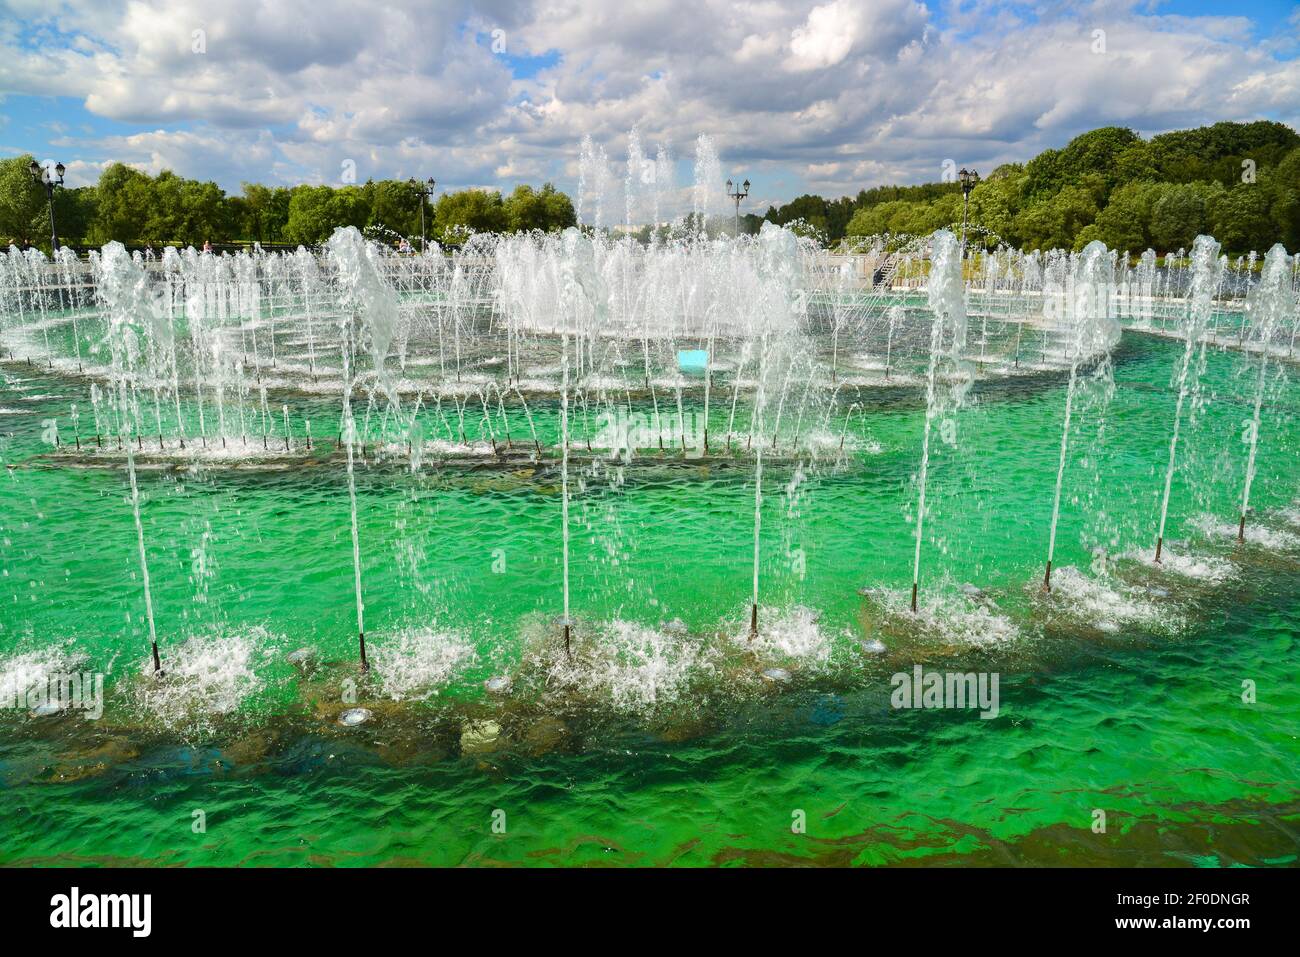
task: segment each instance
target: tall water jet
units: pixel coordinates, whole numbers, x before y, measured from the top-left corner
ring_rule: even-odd
[[[145,325],[154,305],[150,300],[145,271],[133,262],[122,243],[110,242],[104,249],[98,264],[98,292],[107,310],[107,336],[110,349],[120,445],[125,448],[138,553],[154,673],[162,675],[140,505],[140,500],[131,435],[130,392],[141,361]]]
[[[751,640],[757,636],[758,632],[760,548],[762,492],[762,442],[756,448],[754,516],[753,527],[753,560],[751,612],[749,636]]]
[[[933,234],[931,248],[931,265],[928,281],[928,302],[933,314],[927,375],[926,402],[921,463],[918,475],[918,492],[911,608],[914,614],[918,607],[919,578],[932,428],[934,420],[947,406],[939,381],[941,369],[952,384],[951,400],[954,407],[960,406],[970,382],[961,369],[961,353],[965,346],[967,320],[962,265],[962,250],[958,239],[949,230],[940,230]]]
[[[571,655],[570,579],[569,484],[569,340],[568,321],[579,330],[584,319],[603,316],[607,301],[604,287],[600,280],[592,242],[574,227],[564,230],[562,238],[566,254],[560,269],[562,314],[564,325],[561,331],[561,370],[560,421],[561,449],[562,599],[563,610],[561,621],[566,655]],[[581,345],[575,332],[575,346]]]
[[[1259,285],[1252,289],[1248,298],[1247,311],[1260,345],[1260,362],[1256,380],[1256,392],[1249,434],[1249,449],[1243,488],[1237,541],[1244,543],[1251,489],[1255,475],[1258,438],[1268,362],[1273,337],[1291,303],[1295,303],[1290,286],[1290,258],[1281,243],[1274,245],[1266,255]]]
[[[369,348],[377,383],[387,389],[384,361],[397,324],[397,298],[378,271],[365,240],[355,227],[339,227],[328,241],[328,255],[336,270],[339,295],[343,386],[342,401],[343,407],[341,428],[346,444],[346,463],[349,495],[356,611],[360,662],[363,673],[369,669],[366,653],[361,561],[354,461],[355,424],[352,407],[352,397],[357,379],[355,364],[358,346]]]
[[[1177,376],[1178,390],[1162,499],[1154,561],[1158,564],[1161,559],[1173,478],[1175,470],[1183,407],[1194,384],[1197,372],[1193,362],[1197,346],[1203,336],[1211,314],[1223,267],[1219,257],[1220,244],[1210,236],[1202,235],[1195,238],[1192,253],[1192,278],[1188,299],[1183,356]]]
[[[1110,315],[1111,291],[1113,284],[1113,267],[1110,255],[1103,242],[1095,241],[1088,244],[1077,259],[1077,273],[1074,277],[1073,287],[1066,301],[1066,313],[1063,317],[1070,332],[1070,368],[1054,494],[1043,590],[1050,592],[1053,563],[1074,401],[1081,362],[1101,352],[1107,352],[1118,342],[1120,328]],[[1045,297],[1045,302],[1057,301]]]
[[[707,238],[707,227],[710,217],[720,212],[720,205],[724,192],[722,188],[723,175],[718,153],[711,137],[702,133],[697,139],[695,152],[694,173],[695,183],[692,196],[693,218],[693,233],[700,239]]]
[[[562,358],[562,378],[560,410],[561,428],[561,479],[562,567],[562,620],[563,636],[566,655],[571,656],[570,579],[569,552],[570,546],[569,515],[569,442],[568,413],[568,391],[569,375],[567,334],[563,337]]]

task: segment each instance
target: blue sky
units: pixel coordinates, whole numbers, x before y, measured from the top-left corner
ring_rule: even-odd
[[[1300,6],[1275,0],[1228,5],[1197,0],[1170,2],[917,3],[913,0],[789,0],[771,3],[724,0],[644,0],[633,7],[589,0],[445,0],[367,5],[350,0],[134,0],[0,0],[0,156],[28,152],[67,163],[72,183],[92,182],[110,161],[212,179],[234,192],[244,180],[283,184],[391,176],[434,175],[445,188],[553,182],[576,190],[582,137],[605,149],[611,190],[625,176],[628,133],[635,128],[649,154],[664,146],[674,157],[659,185],[665,205],[688,203],[697,136],[708,133],[723,159],[717,173],[753,179],[756,208],[809,190],[836,196],[881,183],[936,180],[945,160],[987,167],[1025,158],[1100,124],[1127,125],[1145,134],[1225,119],[1300,121]]]

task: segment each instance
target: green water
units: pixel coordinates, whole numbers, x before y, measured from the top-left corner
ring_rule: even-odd
[[[230,714],[169,725],[139,700],[148,645],[126,478],[120,471],[49,465],[41,421],[86,400],[79,387],[13,363],[5,367],[0,526],[0,660],[53,649],[107,676],[105,720],[0,715],[0,861],[7,863],[370,864],[1085,863],[1141,864],[1294,863],[1300,826],[1297,796],[1300,549],[1291,548],[1300,390],[1283,376],[1270,378],[1253,497],[1258,523],[1281,534],[1269,549],[1203,533],[1192,520],[1207,514],[1235,526],[1254,376],[1239,354],[1210,350],[1195,417],[1185,424],[1169,519],[1170,550],[1229,561],[1226,581],[1198,584],[1117,556],[1153,546],[1175,397],[1169,381],[1182,344],[1128,334],[1115,359],[1115,391],[1102,417],[1096,388],[1083,389],[1067,462],[1056,564],[1091,571],[1100,546],[1125,580],[1159,584],[1152,618],[1099,632],[1087,616],[1044,612],[1033,587],[1042,575],[1064,404],[1063,375],[985,386],[956,418],[955,444],[934,443],[920,589],[941,622],[967,582],[985,590],[1011,633],[995,646],[905,632],[857,591],[882,587],[902,602],[909,588],[923,409],[909,390],[862,392],[845,462],[773,460],[765,469],[760,576],[764,624],[815,608],[830,655],[818,666],[772,651],[741,677],[724,670],[639,709],[612,707],[595,693],[551,716],[535,704],[501,705],[480,687],[493,673],[524,673],[538,642],[553,645],[560,598],[559,476],[554,469],[361,468],[358,492],[368,639],[381,655],[405,629],[436,629],[473,650],[438,686],[385,711],[383,688],[361,687],[380,720],[353,730],[334,725],[333,679],[348,673],[356,641],[346,477],[334,463],[270,474],[220,470],[141,473],[143,518],[163,662],[190,637],[238,642],[256,679]],[[653,626],[678,618],[691,636],[743,633],[752,579],[753,463],[659,461],[651,454],[630,465],[574,469],[571,607],[587,642],[615,619]],[[919,661],[1001,673],[1001,712],[892,710],[889,676]],[[498,717],[508,732],[498,748],[463,754],[459,734],[470,717]],[[284,660],[290,650],[315,646],[334,677],[314,686]],[[794,680],[777,688],[754,677],[758,665],[788,666]],[[555,403],[532,408],[544,445],[555,433]],[[890,651],[876,659],[857,647],[867,633],[882,635]],[[1242,703],[1244,680],[1255,682],[1257,701]],[[1094,811],[1106,812],[1106,833],[1093,833]]]

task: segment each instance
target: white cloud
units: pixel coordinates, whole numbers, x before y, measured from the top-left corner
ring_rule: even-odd
[[[634,126],[650,150],[663,143],[686,157],[700,131],[713,134],[724,154],[726,172],[753,173],[756,200],[770,181],[837,194],[888,181],[933,179],[944,158],[987,165],[1030,156],[1093,126],[1116,123],[1147,132],[1226,119],[1300,120],[1300,65],[1285,56],[1286,36],[1257,44],[1248,18],[1152,15],[1147,4],[1105,1],[1077,8],[986,2],[949,5],[941,19],[916,0],[654,0],[620,5],[594,0],[405,0],[369,5],[346,0],[71,0],[0,2],[0,96],[74,96],[92,115],[129,125],[131,135],[63,137],[88,173],[112,159],[211,178],[233,188],[242,180],[335,182],[343,160],[356,162],[359,177],[434,175],[447,186],[561,178],[572,188],[578,142],[588,133],[617,156]],[[1092,30],[1105,29],[1107,53],[1091,53]],[[18,124],[8,124],[5,139],[20,148]],[[46,116],[78,129],[81,117]],[[494,35],[505,43],[504,55],[492,51]]]
[[[860,14],[848,0],[835,0],[835,2],[814,8],[809,14],[805,24],[794,29],[791,34],[790,48],[792,56],[786,63],[788,69],[800,71],[826,68],[842,62],[852,48],[857,35]]]

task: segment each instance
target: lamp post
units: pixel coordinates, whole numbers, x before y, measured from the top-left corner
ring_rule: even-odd
[[[739,187],[735,187],[729,178],[726,182],[727,196],[733,200],[735,205],[735,234],[739,237],[739,205],[741,200],[747,197],[750,189],[750,182],[746,179]]]
[[[421,254],[427,251],[425,219],[425,204],[427,199],[433,195],[436,184],[434,177],[430,177],[425,181],[418,181],[412,177],[408,182],[419,198],[420,208]]]
[[[64,185],[65,166],[61,162],[55,165],[52,172],[48,167],[43,167],[35,159],[28,165],[28,170],[34,181],[43,186],[47,193],[52,243],[51,249],[52,255],[57,252],[58,244],[53,203],[53,197],[55,189]]]
[[[963,167],[958,174],[963,195],[963,218],[961,244],[963,257],[965,256],[969,195],[981,179],[976,170],[969,170]]]

